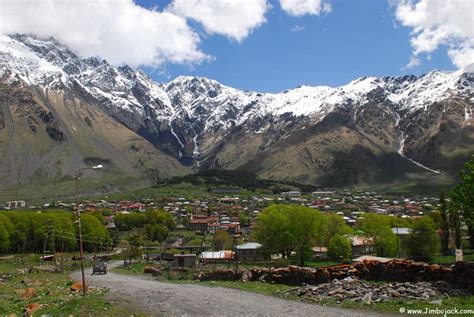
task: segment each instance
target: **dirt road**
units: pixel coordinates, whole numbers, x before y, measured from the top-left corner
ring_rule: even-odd
[[[349,310],[322,306],[286,300],[264,295],[227,288],[195,285],[175,284],[160,282],[149,276],[137,276],[117,274],[109,271],[106,275],[92,275],[89,268],[86,272],[86,280],[89,285],[105,287],[110,289],[110,295],[116,302],[123,299],[131,303],[141,311],[156,316],[273,316],[315,316],[326,317],[381,316],[373,312]],[[79,272],[73,272],[72,279],[79,281],[81,277]],[[109,270],[113,267],[120,265],[120,261],[109,264]]]

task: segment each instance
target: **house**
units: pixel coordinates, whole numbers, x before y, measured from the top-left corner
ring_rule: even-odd
[[[336,192],[334,191],[314,191],[316,192],[312,192],[312,197],[315,198],[327,197],[335,195]]]
[[[5,203],[4,208],[4,209],[8,210],[21,208],[25,208],[26,206],[26,202],[24,201],[9,201]]]
[[[211,263],[224,262],[228,262],[233,260],[234,258],[234,252],[230,250],[223,250],[219,251],[206,251],[201,253],[200,257],[204,264]]]
[[[238,260],[242,262],[261,262],[270,259],[270,257],[264,254],[261,244],[254,242],[251,242],[240,245],[236,245],[236,255]]]
[[[229,205],[235,205],[239,203],[240,199],[237,197],[224,197],[219,199],[219,203]]]
[[[322,259],[327,257],[327,249],[328,248],[324,247],[317,246],[312,248],[313,254],[316,259]]]
[[[287,192],[282,192],[281,195],[282,197],[287,198],[297,198],[301,197],[301,192],[299,191],[289,191]]]
[[[353,257],[371,254],[372,253],[374,252],[373,243],[373,239],[367,237],[359,236],[352,236],[351,238],[352,254]]]
[[[208,231],[208,219],[192,219],[187,225],[187,229],[191,231],[195,231],[206,232]]]
[[[186,267],[190,268],[195,267],[196,263],[196,254],[190,253],[192,254],[175,254],[174,257],[174,267],[177,267],[182,268]]]

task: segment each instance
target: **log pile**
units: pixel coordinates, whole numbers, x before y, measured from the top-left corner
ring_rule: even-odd
[[[474,288],[474,263],[460,263],[449,267],[406,260],[393,260],[385,263],[374,261],[365,261],[351,265],[347,264],[318,268],[310,268],[294,266],[290,266],[282,268],[254,268],[249,270],[243,269],[234,270],[230,269],[219,269],[207,272],[200,272],[195,275],[193,279],[202,281],[215,280],[238,281],[261,281],[271,283],[294,285],[300,285],[304,284],[315,285],[326,283],[335,279],[340,280],[349,277],[354,277],[367,280],[379,280],[396,282],[444,281],[465,288]]]

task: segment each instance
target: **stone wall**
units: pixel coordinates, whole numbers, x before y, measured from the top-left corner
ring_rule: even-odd
[[[342,279],[350,276],[370,280],[379,280],[399,282],[442,281],[448,282],[459,287],[470,289],[474,291],[474,263],[460,263],[450,266],[442,266],[435,264],[430,264],[405,260],[394,260],[384,263],[372,261],[365,261],[361,263],[339,265],[319,268],[309,268],[294,266],[290,266],[282,268],[254,268],[249,270],[245,269],[231,270],[233,269],[222,269],[206,272],[199,272],[194,277],[195,280],[259,281],[282,284],[293,285],[301,285],[304,283],[312,285],[326,283],[335,279]]]

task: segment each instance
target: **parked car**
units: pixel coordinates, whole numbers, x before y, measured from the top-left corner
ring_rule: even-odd
[[[107,263],[104,261],[98,261],[100,262],[96,262],[93,266],[93,270],[92,274],[99,273],[103,274],[107,274]]]

